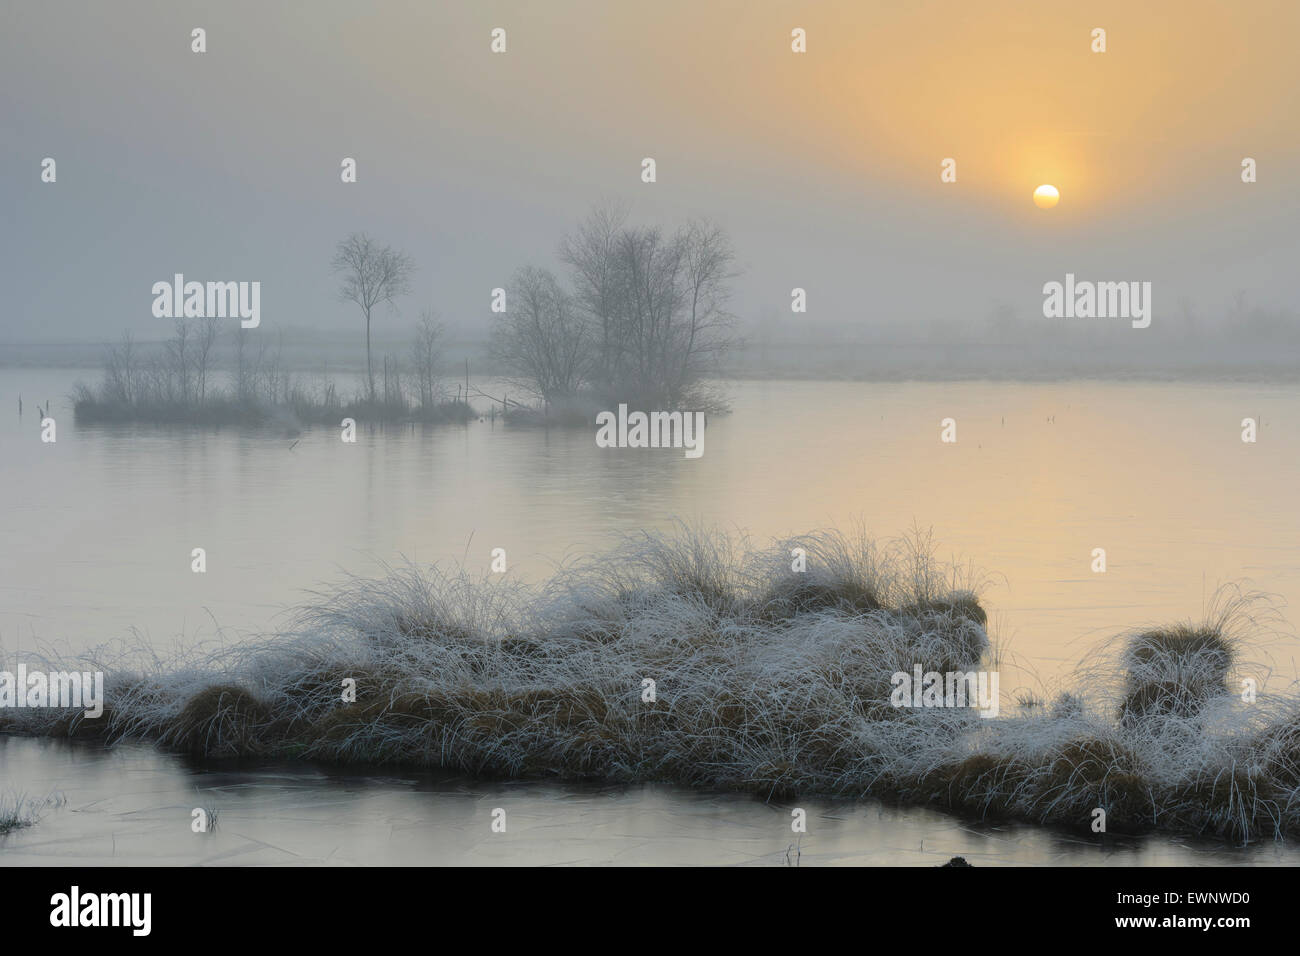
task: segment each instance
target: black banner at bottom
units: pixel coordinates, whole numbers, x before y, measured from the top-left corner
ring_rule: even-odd
[[[71,869],[61,868],[0,869],[7,937],[12,944],[34,936],[77,934],[79,944],[96,937],[131,943],[148,940],[223,943],[329,943],[430,928],[475,935],[486,930],[495,940],[589,933],[604,928],[645,935],[647,945],[690,938],[685,926],[698,926],[699,935],[730,940],[849,930],[867,940],[937,933],[936,940],[995,938],[1010,930],[1068,932],[1070,940],[1125,939],[1155,944],[1196,935],[1227,943],[1256,929],[1284,927],[1289,874],[1282,869],[937,867],[800,870],[766,875],[759,869],[699,869],[668,872],[651,868],[537,873],[519,869],[250,869],[216,868]]]

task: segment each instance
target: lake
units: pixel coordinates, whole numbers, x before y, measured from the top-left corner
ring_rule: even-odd
[[[687,460],[679,449],[598,449],[592,429],[532,430],[487,420],[464,426],[360,426],[356,444],[340,442],[338,429],[284,431],[128,426],[77,428],[67,395],[85,370],[0,369],[0,646],[7,661],[121,641],[145,641],[163,652],[185,643],[273,630],[285,611],[347,572],[374,576],[386,561],[459,562],[486,573],[493,548],[505,548],[511,575],[538,580],[557,563],[603,550],[625,532],[669,527],[675,517],[746,531],[760,541],[860,519],[879,536],[932,528],[941,556],[972,561],[993,576],[983,599],[1005,658],[1002,692],[1055,687],[1086,653],[1130,626],[1198,616],[1218,583],[1244,580],[1285,600],[1300,594],[1300,513],[1292,497],[1300,482],[1300,386],[1272,384],[994,383],[737,382],[726,385],[734,411],[709,422],[702,458]],[[4,779],[32,793],[52,786],[118,808],[78,832],[96,840],[136,812],[151,814],[198,786],[255,794],[243,807],[255,818],[259,800],[364,833],[380,819],[420,832],[463,816],[497,791],[468,781],[444,785],[280,766],[273,775],[194,769],[135,745],[98,755],[8,739],[0,751]],[[535,784],[502,784],[536,801],[535,816],[572,847],[535,847],[527,862],[626,861],[611,854],[670,830],[674,839],[632,862],[767,862],[790,841],[769,845],[772,808],[746,799],[688,794],[669,788],[575,791]],[[989,845],[949,817],[873,807],[826,809],[838,830],[815,849],[828,862],[935,862],[907,848],[912,835],[959,834],[944,845],[971,856]],[[1281,689],[1295,679],[1296,639],[1282,635],[1251,649],[1275,667],[1268,687]],[[416,848],[355,838],[343,858],[353,862],[415,862]],[[1030,850],[987,849],[1007,861],[1059,860],[1059,837],[1017,835]],[[411,842],[449,862],[472,862],[481,849],[477,830],[460,842]],[[48,821],[9,840],[0,858],[63,832]],[[36,405],[49,399],[57,426],[57,443],[41,443]],[[326,863],[329,849],[305,832],[290,851]],[[574,836],[574,813],[596,829],[615,827],[609,840]],[[200,851],[187,844],[177,860],[228,850],[231,830]],[[191,550],[206,549],[207,573],[191,573]],[[1258,420],[1258,442],[1241,441],[1241,421]],[[944,418],[956,420],[956,443],[939,440]],[[1106,573],[1092,572],[1095,548],[1106,549]],[[159,781],[149,797],[138,792],[140,776]],[[148,861],[147,839],[126,856]],[[874,837],[871,813],[890,821]],[[1176,856],[1183,841],[1157,841]],[[51,819],[73,819],[64,806]]]

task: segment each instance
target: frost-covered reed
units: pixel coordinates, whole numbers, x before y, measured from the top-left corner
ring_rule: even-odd
[[[1251,673],[1240,650],[1276,623],[1260,597],[1226,591],[1204,622],[1135,630],[1081,669],[1077,686],[1047,701],[1031,694],[990,720],[967,708],[898,708],[891,705],[891,675],[916,668],[940,673],[997,667],[978,596],[984,581],[970,569],[939,562],[923,535],[879,544],[863,533],[819,532],[760,548],[740,536],[680,527],[671,534],[643,534],[610,553],[563,568],[541,587],[435,568],[397,567],[378,580],[350,579],[303,608],[281,635],[169,660],[91,660],[106,675],[106,714],[92,721],[73,711],[0,710],[0,730],[120,740],[134,737],[205,757],[256,755],[446,767],[490,775],[588,777],[736,789],[776,798],[817,793],[935,805],[984,818],[1016,819],[1088,829],[1101,807],[1109,832],[1167,828],[1247,839],[1296,833],[1300,823],[1300,700],[1288,693],[1243,700],[1237,680]],[[793,571],[794,548],[806,552],[806,572]],[[356,701],[344,700],[348,681],[355,681]]]

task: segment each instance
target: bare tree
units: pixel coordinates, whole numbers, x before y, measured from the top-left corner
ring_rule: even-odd
[[[332,271],[343,276],[339,295],[341,300],[355,303],[362,311],[366,327],[367,371],[369,398],[374,402],[376,394],[371,348],[371,324],[373,308],[384,301],[395,308],[395,298],[409,292],[410,278],[416,267],[409,256],[389,246],[381,246],[364,233],[354,233],[339,243],[332,264]]]
[[[384,404],[391,408],[399,407],[405,408],[405,398],[401,378],[399,358],[386,355],[383,358],[383,388]]]
[[[427,410],[434,405],[434,394],[442,353],[443,326],[431,310],[424,310],[416,329],[416,338],[413,357],[418,383],[420,405]]]
[[[235,391],[238,401],[242,403],[250,402],[253,397],[254,373],[249,364],[246,352],[246,340],[249,330],[241,326],[234,329],[236,359],[235,364]]]
[[[191,378],[191,366],[192,360],[190,326],[183,318],[176,318],[174,324],[174,337],[166,343],[166,354],[168,362],[167,376],[169,399],[175,399],[187,405],[192,395]]]
[[[138,398],[137,389],[138,370],[137,365],[137,357],[133,335],[129,331],[124,333],[120,346],[110,347],[105,359],[105,372],[103,394],[107,400],[130,406]]]
[[[622,277],[618,269],[615,253],[621,229],[628,216],[627,204],[612,200],[606,200],[597,204],[573,234],[562,239],[559,250],[561,260],[571,267],[577,303],[594,327],[593,334],[596,341],[595,371],[606,378],[602,385],[610,385],[620,363],[621,334],[618,327],[620,298],[623,291]]]
[[[517,270],[508,291],[508,311],[499,316],[492,343],[493,356],[506,367],[516,382],[548,403],[574,394],[585,381],[589,366],[589,330],[575,308],[572,296],[563,289],[550,271],[529,266]]]
[[[652,399],[662,397],[665,390],[674,320],[679,310],[681,292],[679,281],[683,263],[682,248],[676,240],[667,240],[658,228],[624,230],[620,235],[616,252],[617,264],[623,275],[622,318],[622,366],[616,369],[615,381],[633,387],[639,398]]]
[[[494,330],[494,353],[519,383],[548,401],[592,387],[606,399],[618,396],[675,407],[702,398],[699,386],[719,355],[733,344],[734,317],[727,310],[735,256],[726,232],[708,221],[696,221],[669,235],[659,228],[626,227],[626,208],[608,202],[597,205],[575,232],[560,241],[559,256],[571,269],[574,293],[565,292],[551,272],[527,266],[515,274],[508,298],[510,306]]]
[[[708,222],[693,222],[669,237],[657,228],[625,227],[626,209],[604,202],[560,245],[560,258],[571,267],[577,305],[594,339],[588,382],[600,389],[635,393],[635,398],[678,405],[719,354],[732,344],[733,317],[726,311],[735,254],[723,229]]]
[[[198,320],[194,354],[198,403],[203,406],[206,396],[206,383],[212,360],[212,352],[218,337],[219,330],[217,317],[209,316]]]
[[[706,369],[707,364],[733,344],[734,316],[725,309],[730,293],[729,281],[737,275],[733,268],[734,252],[724,231],[716,225],[704,220],[690,223],[677,238],[682,258],[682,318],[667,338],[668,353],[665,363],[665,376],[669,401],[675,403],[683,397],[683,393]]]

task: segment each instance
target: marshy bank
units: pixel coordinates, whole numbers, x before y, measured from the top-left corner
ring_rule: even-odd
[[[87,425],[144,424],[211,426],[337,426],[347,417],[360,424],[420,423],[425,424],[466,423],[482,418],[500,419],[508,425],[532,428],[593,427],[601,413],[621,407],[681,413],[726,414],[731,408],[717,383],[698,382],[674,395],[655,393],[642,395],[587,388],[546,400],[505,380],[485,389],[468,377],[451,387],[423,373],[410,382],[396,360],[384,359],[373,396],[362,382],[347,396],[325,369],[313,375],[285,368],[277,355],[225,371],[199,372],[163,357],[147,361],[121,355],[129,350],[125,344],[108,351],[102,380],[92,386],[78,380],[69,397],[76,422]]]
[[[381,377],[370,376],[346,399],[326,367],[313,377],[291,370],[284,360],[282,339],[249,341],[249,329],[231,332],[231,345],[223,350],[216,319],[185,320],[176,320],[172,339],[142,346],[127,333],[119,344],[104,349],[102,377],[96,386],[78,382],[70,396],[76,421],[83,424],[260,425],[297,426],[319,424],[338,426],[344,417],[361,422],[467,422],[478,416],[469,403],[468,383],[451,395],[439,379],[441,328],[427,318],[418,331],[417,346],[405,367],[394,357],[383,355]]]
[[[644,535],[614,552],[564,568],[539,588],[408,565],[377,581],[353,579],[303,609],[284,634],[165,662],[98,658],[49,666],[106,671],[107,706],[101,720],[85,720],[77,711],[0,710],[0,730],[30,735],[144,741],[204,758],[251,757],[438,768],[488,777],[568,779],[748,792],[771,802],[816,797],[871,798],[954,811],[973,818],[1049,824],[1090,835],[1100,807],[1110,834],[1165,830],[1255,841],[1294,835],[1300,822],[1300,701],[1291,693],[1242,700],[1240,679],[1255,674],[1240,651],[1273,624],[1261,599],[1225,592],[1205,622],[1137,632],[1083,670],[1075,689],[1047,700],[1023,696],[990,719],[967,707],[896,707],[891,700],[896,673],[997,670],[978,596],[983,580],[970,569],[939,563],[925,539],[914,537],[878,545],[866,536],[824,531],[756,548],[741,537],[681,530],[671,535]],[[794,549],[804,550],[807,571],[792,571]]]
[[[372,399],[360,393],[344,401],[332,381],[314,387],[299,383],[287,375],[255,389],[247,386],[206,388],[202,394],[169,387],[164,378],[147,387],[138,383],[130,389],[116,389],[107,383],[96,387],[78,384],[71,397],[75,421],[85,425],[144,424],[215,426],[225,425],[298,427],[312,425],[339,426],[347,417],[362,423],[467,423],[479,415],[464,397],[430,396],[427,401],[408,395],[398,384]]]
[[[301,760],[212,761],[167,754],[146,743],[124,742],[112,747],[89,741],[0,735],[0,762],[6,774],[39,794],[56,790],[65,796],[61,806],[48,809],[37,825],[0,836],[0,866],[263,865],[622,865],[789,866],[879,865],[932,867],[960,854],[974,865],[1125,866],[1229,866],[1296,865],[1300,851],[1275,840],[1241,848],[1217,840],[1155,834],[1140,837],[1075,835],[1032,825],[981,825],[927,808],[903,808],[871,799],[800,798],[809,823],[807,834],[791,834],[791,804],[662,784],[607,784],[579,781],[472,778],[452,771],[360,767]],[[220,825],[204,834],[191,831],[195,807],[216,809]],[[492,810],[502,806],[509,812],[508,832],[491,833]]]
[[[321,397],[302,390],[291,392],[274,401],[241,398],[228,394],[217,394],[200,404],[145,400],[126,402],[109,399],[93,389],[83,386],[73,396],[74,415],[79,424],[125,424],[287,426],[327,425],[337,427],[346,417],[360,423],[466,423],[480,416],[467,402],[455,398],[424,407],[404,400],[372,401],[358,398],[344,402],[331,395]]]

